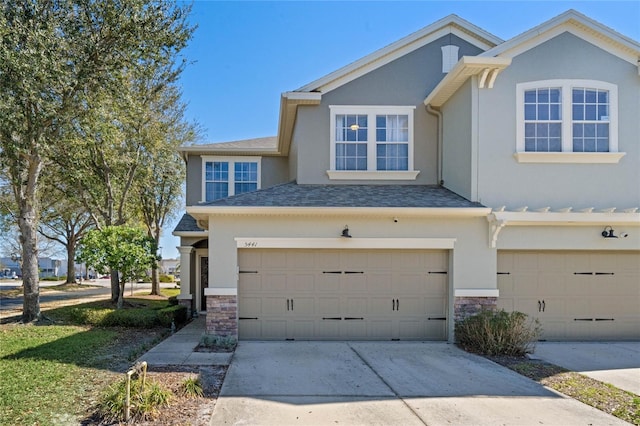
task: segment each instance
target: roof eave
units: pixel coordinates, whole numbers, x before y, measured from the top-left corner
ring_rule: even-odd
[[[479,88],[492,88],[496,78],[499,73],[511,64],[511,58],[478,57],[476,56],[463,56],[457,63],[424,100],[424,104],[434,107],[441,107],[471,76],[480,75]]]
[[[288,156],[289,150],[291,144],[298,106],[302,105],[311,106],[320,104],[322,95],[321,93],[313,92],[286,92],[281,94],[279,121],[277,140],[277,155]]]

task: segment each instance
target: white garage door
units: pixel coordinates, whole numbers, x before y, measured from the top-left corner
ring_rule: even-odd
[[[448,259],[446,251],[404,250],[352,250],[242,249],[239,253],[239,335],[241,339],[283,340],[287,339],[310,340],[385,340],[396,339],[419,340],[446,339],[447,274]]]
[[[509,311],[517,310],[539,319],[544,329],[543,339],[551,340],[623,340],[640,338],[640,252],[569,252],[501,251],[498,255],[498,267],[499,307]]]

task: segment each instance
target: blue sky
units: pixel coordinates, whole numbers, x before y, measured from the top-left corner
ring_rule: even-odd
[[[640,40],[640,1],[397,1],[317,1],[201,1],[194,1],[190,21],[198,26],[190,45],[183,53],[191,63],[181,77],[184,101],[188,104],[187,118],[199,123],[204,131],[201,143],[219,142],[275,135],[277,131],[280,93],[296,89],[453,13],[500,38],[507,40],[570,9],[574,9],[634,40]],[[162,243],[164,258],[176,257],[179,240],[170,236],[174,223],[167,225]]]

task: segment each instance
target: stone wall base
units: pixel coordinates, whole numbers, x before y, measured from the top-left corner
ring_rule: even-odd
[[[454,320],[456,323],[479,313],[484,310],[497,310],[497,297],[456,297],[454,301]]]
[[[206,298],[207,313],[206,314],[206,332],[213,335],[238,338],[237,295],[208,295]]]

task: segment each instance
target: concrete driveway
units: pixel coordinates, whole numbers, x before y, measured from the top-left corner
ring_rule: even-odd
[[[486,359],[463,352],[456,347],[445,343],[401,342],[241,342],[237,348],[212,416],[211,425],[325,425],[497,425],[613,425],[626,423],[572,399],[562,396]]]
[[[588,376],[600,381],[611,384],[621,389],[640,395],[640,342],[541,342],[536,344],[535,354],[533,356]]]

